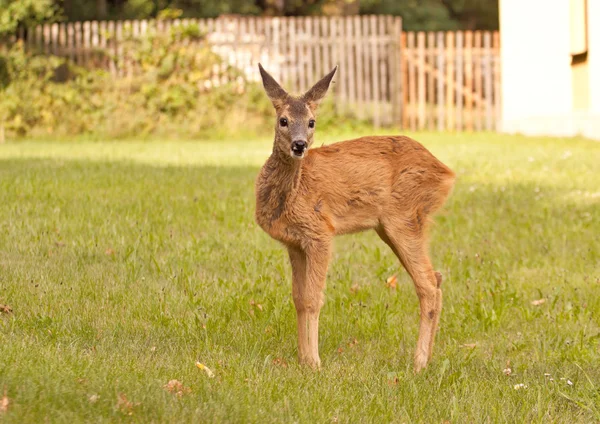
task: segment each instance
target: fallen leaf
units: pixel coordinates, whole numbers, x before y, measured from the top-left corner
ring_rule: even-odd
[[[350,289],[351,293],[355,294],[359,291],[359,287],[358,283],[356,283],[352,285]]]
[[[113,249],[111,248],[109,248],[105,250],[105,255],[108,255],[109,256],[114,254],[115,253]]]
[[[390,386],[396,385],[399,383],[399,379],[396,373],[395,372],[391,372],[387,374],[387,381]]]
[[[0,314],[2,313],[7,314],[11,314],[12,312],[12,308],[8,305],[0,304]]]
[[[61,241],[56,241],[54,244],[58,247],[64,247],[65,245],[65,243]]]
[[[90,395],[88,399],[91,404],[96,403],[99,399],[100,396],[96,394],[92,394],[94,395]]]
[[[260,310],[261,311],[263,310],[263,306],[262,305],[258,303],[253,300],[250,300],[250,305]]]
[[[288,365],[286,361],[282,358],[274,358],[272,362],[274,366],[275,365],[285,367],[289,366]]]
[[[203,364],[199,362],[196,362],[196,366],[207,374],[209,378],[213,378],[215,376],[213,372],[207,367]]]
[[[124,393],[120,393],[117,402],[117,409],[122,413],[126,415],[133,415],[133,409],[134,407],[139,405],[141,403],[133,403],[129,401],[127,397]]]
[[[466,344],[460,345],[460,347],[473,349],[477,347],[477,344],[475,343],[471,343],[473,344]]]
[[[397,279],[396,275],[392,275],[392,276],[388,278],[386,282],[386,286],[391,289],[396,289],[397,287]]]
[[[8,407],[10,402],[8,397],[7,394],[7,390],[5,386],[4,391],[4,393],[2,398],[0,401],[0,413],[5,413],[8,411]]]
[[[342,354],[343,352],[343,350],[340,346],[337,351],[339,353],[337,354]]]
[[[168,392],[175,394],[180,397],[184,395],[184,394],[191,393],[191,388],[184,386],[179,380],[173,379],[174,380],[170,380],[167,384],[163,386]]]
[[[538,306],[544,304],[546,301],[546,299],[544,298],[540,299],[531,301],[531,304],[534,306]]]

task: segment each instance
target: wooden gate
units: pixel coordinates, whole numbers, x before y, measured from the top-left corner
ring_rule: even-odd
[[[414,130],[478,130],[496,130],[499,123],[501,107],[499,33],[495,32],[457,32],[403,33],[402,38],[402,67],[403,71],[402,84],[405,89],[403,93],[402,127]]]

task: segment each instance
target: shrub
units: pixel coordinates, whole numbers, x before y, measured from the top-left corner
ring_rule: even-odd
[[[246,131],[253,131],[264,125],[269,104],[264,95],[258,95],[258,85],[245,81],[240,72],[226,65],[211,50],[197,30],[190,27],[176,27],[165,35],[152,30],[146,37],[137,39],[127,36],[123,45],[125,54],[116,61],[127,75],[118,79],[102,70],[85,70],[62,58],[38,55],[25,51],[22,44],[18,43],[0,57],[0,125],[4,126],[8,136],[74,136],[83,135],[116,138],[147,136],[165,136],[190,137],[237,133],[241,126]],[[231,82],[218,85],[208,83],[212,79]]]

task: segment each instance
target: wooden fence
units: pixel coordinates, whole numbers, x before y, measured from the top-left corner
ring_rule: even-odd
[[[500,56],[499,33],[495,32],[457,32],[403,33],[401,43],[403,100],[402,127],[423,130],[496,130],[500,121],[501,101]]]
[[[129,75],[122,59],[125,33],[138,38],[152,30],[165,32],[177,25],[195,25],[204,33],[212,49],[223,58],[225,64],[240,69],[247,80],[258,81],[257,63],[261,62],[291,92],[303,91],[334,67],[339,65],[333,91],[337,112],[373,122],[375,126],[400,125],[405,129],[456,130],[494,130],[499,122],[500,100],[499,36],[497,32],[402,33],[401,18],[389,16],[305,17],[273,18],[225,16],[215,19],[187,19],[168,21],[102,21],[46,24],[20,32],[18,36],[28,48],[69,58],[80,65],[107,68],[117,77]],[[215,69],[213,80],[207,82],[214,85],[221,83],[219,70]]]

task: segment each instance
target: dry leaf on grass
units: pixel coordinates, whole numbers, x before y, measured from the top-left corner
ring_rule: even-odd
[[[184,386],[179,380],[173,379],[174,380],[170,380],[167,384],[163,386],[168,392],[175,394],[180,397],[184,395],[185,394],[191,393],[191,388]]]
[[[253,300],[250,300],[250,305],[260,310],[261,311],[263,310],[263,306],[262,305],[258,303]]]
[[[207,374],[209,378],[213,378],[215,376],[213,372],[207,367],[203,364],[199,362],[196,362],[196,366]]]
[[[392,275],[392,276],[388,278],[386,282],[386,286],[391,289],[396,289],[397,285],[397,279],[396,275]]]
[[[12,313],[12,309],[9,305],[1,304],[0,305],[0,314],[7,314],[7,315]]]
[[[349,347],[352,347],[358,344],[359,343],[357,339],[355,338],[354,337],[352,341],[351,339],[351,341],[347,343]]]
[[[285,360],[285,359],[278,357],[280,358],[274,358],[272,361],[273,365],[281,366],[285,368],[289,366]]]
[[[117,410],[122,413],[126,415],[133,415],[133,408],[136,406],[140,405],[140,403],[133,403],[129,401],[127,397],[124,393],[120,393],[117,400]]]
[[[7,390],[8,389],[4,388],[4,393],[2,398],[0,401],[0,413],[5,413],[8,411],[8,407],[10,402],[8,397],[7,394]]]
[[[88,399],[91,404],[96,403],[99,399],[100,396],[96,394],[92,394],[94,395],[90,395]]]
[[[350,291],[351,293],[356,294],[359,290],[360,288],[358,283],[356,283],[351,286]]]
[[[544,298],[540,299],[531,301],[531,304],[534,306],[538,306],[544,304],[546,301],[546,299]]]
[[[111,256],[112,255],[115,253],[113,249],[111,248],[109,248],[105,250],[105,255]]]

